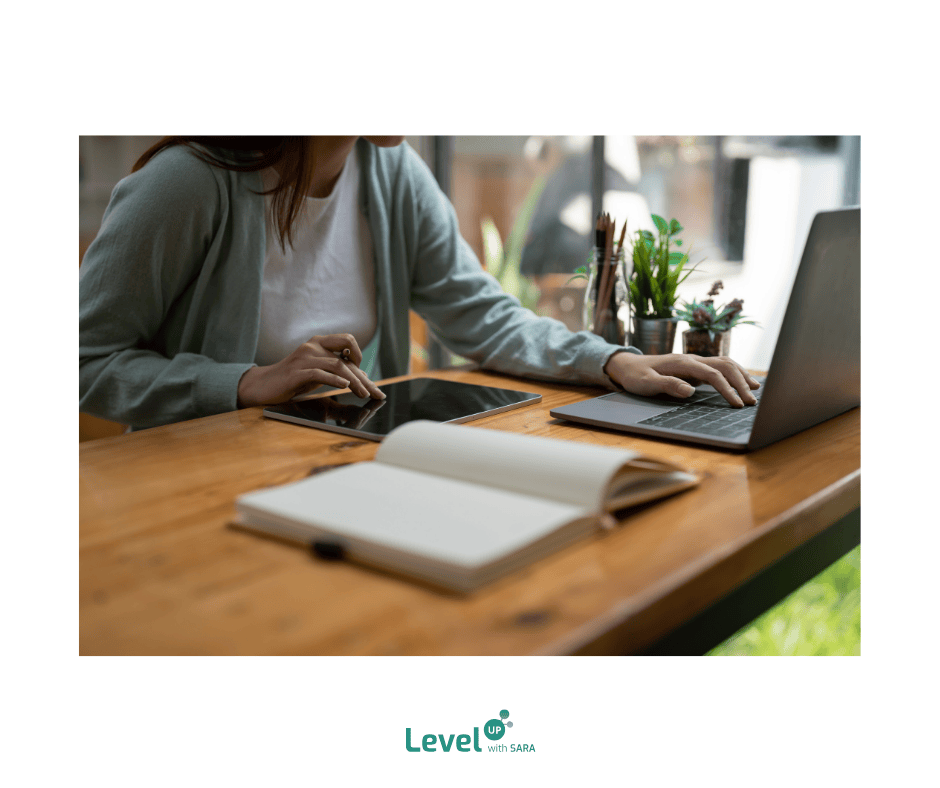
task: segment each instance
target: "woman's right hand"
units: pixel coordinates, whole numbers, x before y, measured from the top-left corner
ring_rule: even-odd
[[[336,334],[324,336],[316,336],[298,348],[286,358],[276,364],[250,368],[239,381],[237,397],[238,408],[243,408],[285,402],[298,395],[309,392],[321,385],[329,385],[341,389],[348,388],[358,396],[364,398],[385,399],[385,395],[359,368],[362,358],[361,351],[354,337],[349,334]],[[345,350],[349,350],[348,356],[344,361],[339,355]]]

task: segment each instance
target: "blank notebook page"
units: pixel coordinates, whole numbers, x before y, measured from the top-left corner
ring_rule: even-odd
[[[310,523],[324,533],[382,544],[394,549],[426,555],[440,561],[471,567],[484,565],[533,542],[587,513],[583,508],[512,493],[372,462],[363,462],[290,485],[249,494],[240,500],[250,508],[263,507],[265,514]]]

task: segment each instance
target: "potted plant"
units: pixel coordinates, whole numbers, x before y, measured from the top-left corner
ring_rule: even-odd
[[[633,315],[633,331],[630,343],[646,354],[663,354],[671,352],[674,343],[677,320],[674,313],[677,287],[695,268],[682,272],[689,259],[689,254],[671,250],[671,245],[681,246],[683,242],[676,236],[684,229],[674,217],[668,224],[662,217],[654,214],[652,219],[657,229],[657,236],[646,230],[638,230],[633,247],[633,269],[628,281],[628,293]]]
[[[743,300],[735,299],[719,307],[714,306],[714,298],[723,287],[723,281],[715,281],[708,293],[708,299],[700,303],[694,300],[690,303],[686,302],[677,311],[677,317],[689,323],[690,329],[683,332],[683,352],[708,357],[730,355],[730,331],[735,325],[742,324],[758,325],[755,321],[745,319],[742,313]]]

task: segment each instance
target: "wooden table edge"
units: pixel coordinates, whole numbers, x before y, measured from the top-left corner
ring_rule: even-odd
[[[843,515],[860,506],[860,470],[855,470],[759,525],[755,525],[737,539],[720,545],[653,584],[620,601],[613,601],[608,609],[599,613],[590,621],[540,647],[518,649],[515,654],[543,655],[592,654],[622,654],[636,652],[670,632],[685,619],[694,616],[744,583],[751,577],[826,529]],[[454,372],[479,371],[471,365],[461,370],[438,370],[390,378],[386,381],[445,376]],[[578,389],[582,399],[597,396],[598,392],[589,387]],[[558,384],[539,381],[540,385],[553,388]],[[92,446],[87,443],[79,448],[91,452]],[[90,443],[128,439],[118,437]],[[515,386],[515,379],[507,375],[507,382]],[[324,397],[336,392],[322,392]]]
[[[688,597],[689,587],[697,584],[708,585],[703,579],[720,572],[727,578],[725,564],[734,559],[740,560],[747,552],[769,540],[778,539],[786,545],[781,557],[823,531],[839,519],[860,506],[862,470],[858,469],[766,522],[743,537],[725,544],[700,559],[685,566],[629,601],[616,606],[606,613],[570,634],[551,643],[535,655],[581,655],[624,654],[638,651],[663,635],[668,634],[669,627],[656,632],[654,628],[645,629],[637,624],[658,617],[657,609],[682,590]],[[757,574],[758,570],[734,574],[726,589],[699,597],[701,604],[695,614]]]

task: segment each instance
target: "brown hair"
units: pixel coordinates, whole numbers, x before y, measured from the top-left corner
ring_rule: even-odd
[[[291,243],[293,226],[303,207],[305,198],[312,181],[316,160],[313,142],[310,137],[224,137],[166,136],[145,151],[133,166],[132,172],[137,172],[159,152],[175,145],[183,145],[192,149],[205,162],[224,169],[241,172],[257,171],[277,165],[283,173],[275,187],[259,194],[272,195],[272,210],[282,247]]]

